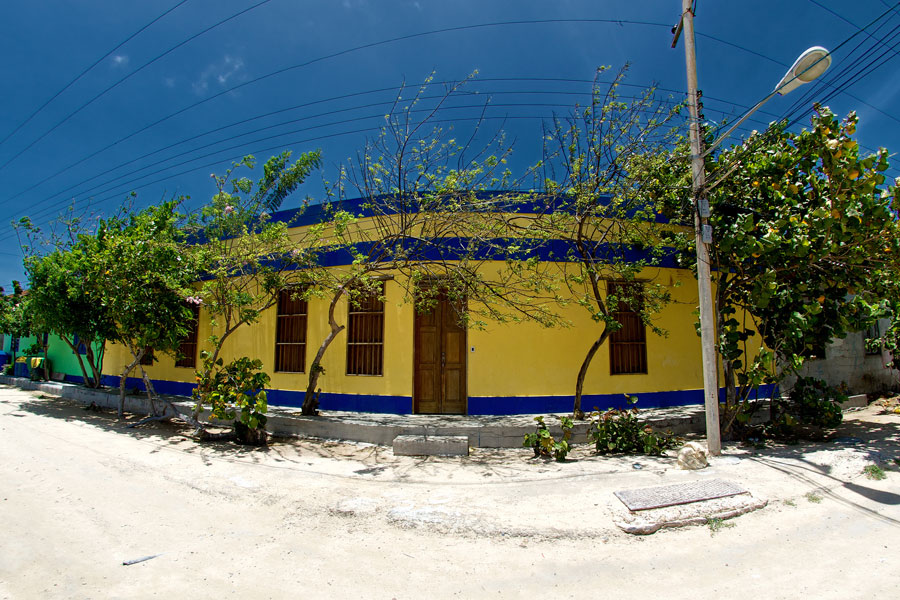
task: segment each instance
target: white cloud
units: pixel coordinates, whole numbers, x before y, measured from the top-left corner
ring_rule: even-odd
[[[125,67],[129,62],[129,57],[126,55],[115,55],[111,58],[115,66],[120,66]]]
[[[172,77],[167,77],[163,79],[163,81],[164,85],[168,88],[174,88],[176,83],[174,78]]]
[[[213,84],[217,83],[219,87],[228,87],[230,79],[240,79],[243,74],[244,63],[242,58],[225,55],[222,60],[209,65],[202,71],[197,79],[192,84],[192,88],[196,94],[201,95],[208,91],[211,83]]]

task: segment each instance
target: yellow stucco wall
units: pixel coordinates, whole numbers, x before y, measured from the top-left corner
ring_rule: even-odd
[[[489,322],[485,330],[468,330],[468,396],[525,396],[572,395],[578,370],[588,348],[601,330],[585,309],[574,304],[558,309],[571,326],[547,329],[533,322],[499,324]],[[589,394],[614,394],[696,389],[702,387],[699,339],[695,332],[693,311],[697,304],[697,285],[688,270],[653,269],[643,273],[642,278],[670,285],[673,301],[658,314],[654,321],[669,334],[664,338],[647,331],[648,374],[610,375],[609,344],[604,344],[596,355],[586,378],[585,392]],[[329,348],[324,359],[325,372],[318,384],[327,393],[411,396],[413,385],[414,310],[410,302],[404,302],[402,286],[389,280],[385,288],[384,376],[346,376],[346,331],[341,332]],[[274,373],[276,308],[266,310],[257,323],[239,328],[227,341],[223,350],[224,360],[245,356],[261,359],[274,389],[304,390],[307,379],[306,373]],[[326,299],[313,298],[309,301],[306,360],[307,371],[319,345],[328,333]],[[190,382],[194,380],[194,369],[175,367],[173,357],[160,355],[157,362],[147,369],[151,379]],[[118,376],[129,357],[124,348],[113,346],[108,351],[104,372]],[[208,314],[201,309],[199,338],[201,349],[211,332]],[[338,322],[346,325],[348,306],[344,298],[335,312]]]

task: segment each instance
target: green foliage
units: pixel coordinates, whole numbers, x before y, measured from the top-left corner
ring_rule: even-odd
[[[658,264],[668,251],[654,226],[657,217],[656,206],[641,193],[642,183],[637,176],[645,169],[647,158],[663,154],[676,139],[682,121],[678,116],[680,108],[659,97],[655,88],[648,88],[624,100],[619,91],[627,70],[627,65],[608,84],[601,83],[599,77],[606,69],[599,69],[589,106],[578,106],[565,118],[555,118],[545,132],[543,158],[533,171],[541,176],[544,193],[533,217],[517,216],[523,227],[523,237],[565,248],[565,260],[555,263],[561,283],[555,297],[560,304],[573,303],[584,308],[597,325],[596,342],[588,349],[575,383],[575,416],[582,416],[581,400],[585,375],[597,351],[613,333],[622,328],[618,315],[621,306],[637,313],[645,325],[658,335],[667,335],[654,321],[654,317],[671,299],[669,288],[656,281],[638,281],[648,268]],[[614,292],[609,282],[623,283]]]
[[[883,480],[886,478],[886,474],[883,468],[882,468],[877,464],[872,464],[864,467],[863,472],[868,479],[875,480]]]
[[[783,408],[783,413],[794,420],[793,424],[806,425],[827,428],[834,428],[840,425],[843,417],[840,404],[847,401],[848,397],[842,389],[830,386],[824,380],[808,377],[799,377],[789,395],[789,404]]]
[[[707,526],[709,527],[711,536],[717,534],[723,529],[735,527],[735,523],[725,520],[721,518],[713,517],[707,517]]]
[[[654,456],[662,456],[667,449],[674,448],[678,441],[670,434],[655,432],[649,424],[643,424],[638,417],[638,409],[633,406],[638,401],[637,397],[625,396],[632,407],[624,410],[612,409],[602,412],[596,410],[590,414],[591,421],[588,432],[589,438],[595,443],[596,451],[601,454],[613,453],[634,454],[644,454]]]
[[[291,165],[291,153],[286,151],[269,159],[263,166],[263,175],[255,185],[249,178],[231,179],[238,169],[252,170],[256,165],[254,157],[248,156],[236,163],[222,176],[213,175],[217,190],[210,203],[188,223],[187,230],[197,242],[192,248],[192,259],[203,274],[202,280],[191,296],[193,301],[202,305],[210,317],[213,332],[208,339],[212,352],[199,376],[203,382],[211,378],[224,342],[240,327],[256,322],[264,311],[274,305],[282,289],[293,288],[304,294],[315,280],[316,244],[322,232],[321,228],[309,228],[303,233],[288,234],[289,223],[272,219],[271,215],[320,163],[320,151],[305,153]],[[212,388],[200,385],[198,408],[213,401],[202,396]]]
[[[75,352],[86,386],[99,388],[106,340],[114,337],[115,319],[103,297],[107,290],[102,280],[106,269],[99,262],[96,220],[87,221],[66,212],[55,225],[60,225],[66,234],[58,234],[54,227],[46,234],[26,217],[15,225],[25,257],[24,266],[29,278],[28,301],[35,327],[41,331],[55,334],[74,350],[77,339],[85,344],[85,354]]]
[[[718,313],[718,351],[723,360],[727,391],[726,430],[742,404],[761,383],[776,383],[799,368],[810,351],[871,325],[878,313],[871,308],[890,296],[900,260],[900,228],[897,217],[897,186],[885,179],[889,154],[884,148],[872,155],[861,155],[854,136],[859,118],[852,112],[843,122],[825,107],[817,106],[810,128],[797,133],[778,127],[751,136],[742,144],[706,157],[710,183],[711,224],[716,235],[710,250],[713,263]],[[693,217],[687,144],[676,151],[656,158],[645,172],[647,194],[661,205],[667,217],[690,227]],[[685,264],[694,265],[693,229],[669,232],[671,243],[680,247]],[[759,339],[767,350],[756,354]]]
[[[876,318],[888,320],[888,326],[881,331],[877,337],[865,340],[867,351],[877,352],[884,351],[891,353],[891,361],[883,366],[900,371],[900,285],[895,285],[894,290],[889,297],[873,308],[872,312]]]
[[[529,447],[533,449],[535,457],[552,457],[559,462],[563,462],[571,449],[570,441],[574,424],[571,418],[563,416],[559,417],[563,436],[558,440],[554,438],[544,421],[543,415],[533,418],[537,423],[536,432],[524,435],[523,447]]]
[[[821,495],[815,492],[809,492],[804,497],[811,503],[818,504],[822,502],[823,498]]]
[[[193,396],[199,407],[208,406],[211,410],[211,418],[238,422],[252,430],[265,429],[267,408],[267,396],[264,388],[270,381],[269,375],[262,371],[262,364],[261,360],[244,357],[236,359],[225,365],[221,358],[214,359],[211,353],[204,351],[200,353],[203,361],[203,370],[197,372],[198,385],[193,392]]]
[[[181,216],[177,211],[180,200],[151,206],[126,218],[102,220],[92,244],[92,265],[99,288],[97,293],[115,324],[108,339],[125,345],[135,357],[147,347],[159,352],[175,353],[187,333],[191,312],[183,302],[198,274],[189,251],[189,246],[180,225]]]
[[[22,354],[31,356],[36,355],[42,354],[44,352],[44,348],[41,343],[36,341],[30,346],[22,350]]]

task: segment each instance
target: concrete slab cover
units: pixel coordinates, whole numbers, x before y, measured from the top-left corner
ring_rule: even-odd
[[[399,435],[393,439],[393,451],[394,455],[417,456],[468,456],[469,452],[468,436],[431,436],[409,435]]]
[[[632,511],[636,511],[684,504],[747,493],[747,491],[734,483],[718,479],[683,483],[647,488],[618,491],[613,493]]]

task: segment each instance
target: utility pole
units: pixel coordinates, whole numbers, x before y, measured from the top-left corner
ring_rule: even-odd
[[[721,443],[718,396],[718,374],[715,344],[715,333],[708,244],[712,242],[712,232],[708,220],[710,212],[706,193],[705,169],[700,122],[700,93],[698,89],[693,14],[694,0],[682,0],[682,17],[674,32],[673,48],[677,43],[678,38],[683,30],[687,76],[692,175],[692,186],[694,201],[694,220],[699,302],[706,427],[708,452],[715,457],[721,453]]]

